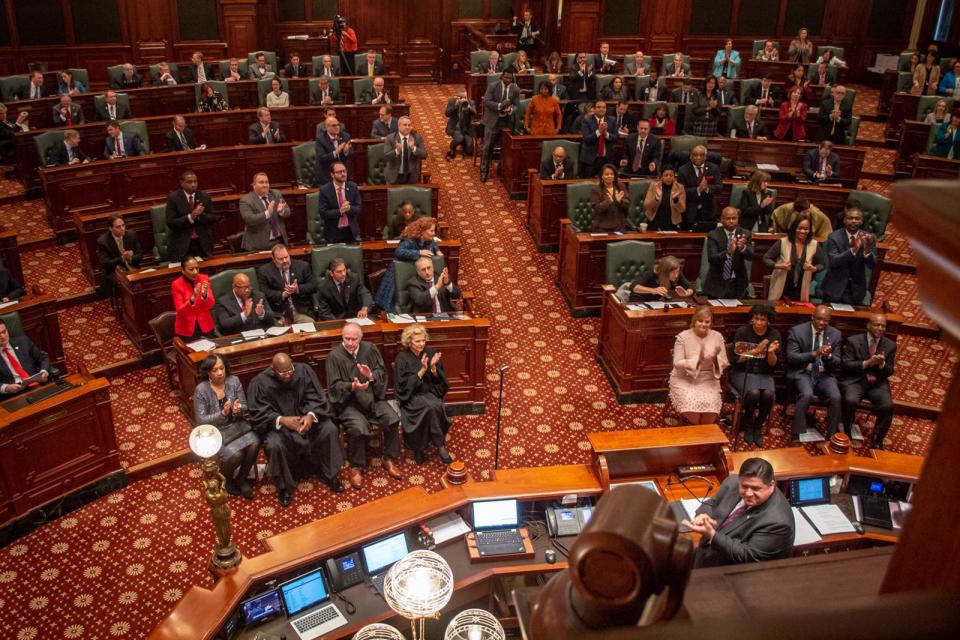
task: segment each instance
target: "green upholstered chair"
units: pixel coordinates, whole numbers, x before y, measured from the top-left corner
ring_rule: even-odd
[[[147,154],[151,153],[149,136],[146,122],[142,120],[128,120],[120,122],[120,129],[124,135],[139,137],[144,151]]]
[[[386,220],[384,220],[383,239],[389,239],[389,223],[395,213],[399,211],[401,206],[406,202],[412,203],[415,209],[414,219],[432,215],[432,189],[423,187],[403,186],[387,188]]]
[[[518,55],[517,51],[511,51],[501,56],[502,65],[504,70],[508,69],[512,65],[516,62]]]
[[[29,76],[25,75],[16,75],[0,78],[0,99],[4,102],[10,102],[16,100],[21,95],[29,95],[27,88],[29,81]]]
[[[312,72],[313,75],[318,75],[318,71],[323,67],[322,59],[323,55],[312,56],[311,60]],[[340,75],[340,61],[339,56],[331,55],[331,65],[333,68],[335,75]]]
[[[500,82],[501,81],[502,73],[495,73],[486,75],[487,83],[487,87]]]
[[[670,153],[690,153],[694,147],[701,145],[707,146],[707,138],[702,136],[681,135],[670,138]]]
[[[367,183],[375,185],[382,185],[386,183],[384,172],[384,168],[386,163],[384,156],[385,152],[385,148],[383,144],[368,145],[367,154],[367,164],[368,174]]]
[[[699,294],[703,294],[703,288],[705,284],[706,278],[709,268],[709,264],[707,254],[707,238],[704,238],[702,246],[700,266],[698,276],[694,284],[695,291]],[[746,298],[755,298],[755,292],[752,283],[747,286]],[[752,268],[752,261],[749,257],[745,259],[746,271],[748,278]]]
[[[816,52],[813,62],[821,56],[822,56],[825,50],[831,49],[834,57],[839,58],[844,61],[845,57],[845,48],[827,44],[818,46]]]
[[[853,109],[855,102],[857,94],[857,90],[847,87],[846,93],[842,105],[842,109]]]
[[[315,247],[311,253],[311,268],[316,279],[327,278],[327,269],[330,261],[336,258],[340,258],[344,260],[349,272],[356,274],[364,281],[365,277],[363,270],[363,252],[361,247],[357,245],[334,244],[320,247]]]
[[[755,59],[760,53],[763,49],[767,40],[766,39],[753,40],[753,45],[751,58]],[[773,40],[773,45],[774,49],[779,50],[779,43],[775,40]]]
[[[622,284],[638,280],[645,273],[653,270],[656,257],[655,243],[632,240],[627,240],[607,244],[605,282],[619,288]]]
[[[566,186],[567,206],[567,216],[571,221],[573,228],[579,232],[588,232],[592,230],[593,220],[593,210],[590,200],[591,191],[596,187],[595,181],[572,183]]]
[[[272,89],[272,84],[273,78],[269,79],[258,80],[257,83],[259,106],[266,106],[266,96]],[[281,83],[282,91],[289,93],[289,82],[287,78],[276,77]]]
[[[610,85],[616,76],[612,74],[596,74],[594,76],[595,90],[597,98],[599,99],[604,89]]]
[[[216,300],[232,291],[232,281],[234,276],[239,273],[246,274],[250,279],[253,290],[259,292],[260,290],[255,267],[249,267],[240,269],[229,269],[214,274],[210,276],[210,286]]]
[[[118,65],[109,66],[106,68],[107,76],[108,86],[112,86],[114,82],[118,82],[123,74],[123,63]]]
[[[562,147],[565,151],[565,156],[573,161],[573,177],[579,175],[579,160],[580,143],[572,140],[548,140],[542,142],[541,149],[540,164],[552,155],[554,149],[558,146]]]
[[[910,73],[910,63],[912,55],[917,52],[911,51],[904,51],[899,54],[898,63],[898,72],[906,72]],[[923,58],[921,56],[921,63]]]
[[[38,157],[43,165],[50,165],[48,155],[51,148],[63,143],[64,137],[64,129],[46,131],[34,137],[34,142],[36,146]]]
[[[913,84],[913,74],[909,72],[898,72],[896,92],[910,92]]]
[[[249,69],[250,66],[254,65],[256,61],[256,57],[259,53],[263,53],[265,57],[265,61],[275,73],[278,72],[277,61],[277,56],[275,52],[269,51],[256,51],[252,52],[248,52],[246,60]]]
[[[870,191],[852,190],[849,195],[848,200],[858,200],[863,210],[863,229],[874,234],[878,240],[883,240],[892,210],[892,200],[886,197]]]
[[[359,68],[366,63],[366,52],[354,53],[353,67],[355,71]],[[382,53],[376,53],[376,61],[382,65],[383,65],[383,57]]]
[[[477,69],[480,64],[487,63],[491,52],[488,50],[476,50],[471,52],[470,53],[470,71],[473,72]]]
[[[629,229],[638,230],[641,223],[645,221],[644,199],[652,181],[648,180],[630,181],[627,186],[628,200],[628,210],[626,224]]]
[[[745,121],[744,114],[747,106],[732,106],[728,108],[727,115],[727,133],[738,126],[745,126]]]
[[[654,116],[657,109],[662,105],[667,106],[667,113],[672,120],[676,121],[677,111],[677,103],[657,102],[643,103],[641,113],[643,118],[648,119]]]
[[[315,151],[315,143],[311,141],[297,145],[292,148],[292,153],[295,177],[297,184],[307,187],[317,187],[316,174],[317,169]]]
[[[845,141],[845,145],[851,146],[855,144],[861,120],[860,116],[852,116],[851,123],[848,128]]]
[[[125,93],[116,92],[118,109],[121,110],[125,105],[129,110],[129,95]],[[102,94],[94,96],[94,105],[95,109],[103,107],[105,109],[106,102],[106,98],[105,94]]]
[[[924,120],[927,115],[934,110],[937,102],[941,99],[945,99],[941,96],[920,96],[918,100],[917,110],[915,119],[919,121]],[[947,99],[947,115],[952,111],[952,99]]]
[[[360,77],[353,80],[353,92],[352,101],[355,103],[359,103],[362,95],[366,92],[372,92],[373,84],[373,80],[368,77]]]
[[[667,74],[667,66],[673,63],[675,53],[670,53],[662,55],[662,61],[660,67],[661,73],[665,75]],[[690,56],[683,53],[682,58],[683,63],[690,65]]]
[[[531,101],[528,97],[527,99],[521,99],[518,104],[518,108],[513,113],[514,118],[513,131],[515,134],[522,135],[528,133],[528,132],[525,126],[524,118]]]
[[[153,205],[150,209],[151,224],[154,238],[154,247],[153,252],[155,259],[159,262],[164,262],[168,261],[168,257],[169,229],[166,223],[166,204]]]
[[[238,72],[242,79],[246,80],[248,78],[249,70],[249,62],[245,59],[238,59]],[[224,59],[217,62],[219,68],[220,78],[225,78],[229,75],[230,59]]]
[[[929,129],[928,136],[925,149],[925,154],[930,154],[934,147],[936,134],[939,127],[939,125],[934,123],[934,124],[929,125]]]
[[[761,86],[762,80],[757,78],[740,79],[739,88],[739,104],[746,106],[747,97],[753,86]]]
[[[394,273],[396,289],[396,303],[395,308],[398,313],[406,313],[410,311],[411,305],[407,290],[406,283],[416,272],[415,262],[394,261]],[[434,273],[439,274],[445,266],[444,256],[433,256]]]
[[[739,204],[743,194],[747,187],[747,183],[734,183],[731,188],[729,203],[732,206],[739,209]],[[777,189],[768,187],[767,189],[770,193],[776,203]],[[765,229],[760,231],[766,232]]]
[[[311,104],[316,104],[312,102],[314,94],[319,92],[319,78],[310,78],[308,81],[308,98],[311,102]],[[339,78],[329,78],[329,83],[330,89],[338,95],[342,101],[344,97],[340,93],[340,82]]]
[[[81,82],[88,92],[90,91],[90,84],[88,72],[87,68],[68,68],[67,71],[72,75],[74,82]]]
[[[21,318],[18,310],[4,314],[0,314],[0,318],[6,325],[10,337],[16,337],[25,335]]]
[[[569,53],[567,56],[565,69],[570,70],[575,66],[576,53]],[[591,54],[588,53],[587,56],[588,63],[589,63]]]
[[[940,58],[941,78],[942,78],[944,74],[952,70],[953,64],[957,58],[944,56]]]
[[[208,80],[205,84],[209,85],[214,91],[221,94],[228,107],[229,107],[229,101],[227,83],[222,81]],[[199,111],[201,83],[194,84],[195,98],[197,108]]]
[[[157,84],[160,76],[159,68],[159,64],[151,64],[149,67],[152,84]],[[169,68],[170,73],[175,79],[179,79],[179,71],[177,63],[167,63]]]
[[[319,192],[312,192],[307,194],[305,199],[306,205],[306,217],[307,229],[306,238],[308,243],[316,245],[325,243],[325,221],[320,211],[319,196]]]

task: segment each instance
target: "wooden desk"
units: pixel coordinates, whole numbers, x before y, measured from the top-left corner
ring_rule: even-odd
[[[96,246],[97,238],[109,228],[110,217],[115,214],[123,215],[128,230],[136,233],[144,256],[141,266],[146,267],[156,264],[153,254],[155,241],[149,206],[142,205],[128,209],[104,211],[95,213],[74,213],[73,218],[81,255],[81,270],[91,284],[99,284],[101,269]],[[360,185],[359,189],[363,203],[363,212],[360,217],[361,235],[364,240],[378,240],[382,238],[382,230],[388,218],[387,207],[387,186]],[[243,196],[236,194],[216,196],[213,200],[216,213],[222,218],[213,228],[213,238],[216,254],[228,253],[227,236],[243,231],[244,226],[239,213],[239,199]],[[306,243],[306,196],[318,189],[287,189],[281,191],[293,214],[286,220],[286,228],[292,244]],[[417,185],[432,189],[432,217],[438,217],[439,185]]]
[[[47,353],[52,366],[56,367],[65,373],[66,368],[58,315],[58,304],[56,296],[51,294],[27,294],[19,300],[16,304],[0,309],[0,315],[18,312],[24,332],[37,347]]]
[[[931,129],[939,125],[931,125],[910,118],[903,121],[901,125],[899,142],[895,162],[895,178],[906,178],[911,176],[918,155],[926,155],[928,151],[928,144]]]
[[[110,397],[109,381],[75,373],[65,379],[77,387],[30,405],[25,401],[36,392],[21,394],[0,404],[0,466],[4,470],[0,480],[0,523],[5,523],[121,470],[115,437]]]
[[[904,121],[916,119],[919,100],[921,96],[903,92],[894,93],[890,102],[890,109],[884,133],[885,140],[895,144],[899,141],[902,127]]]
[[[924,154],[916,156],[912,174],[912,179],[927,179],[956,180],[960,171],[960,160],[952,160],[945,158]]]
[[[143,353],[159,347],[147,322],[160,313],[173,310],[173,303],[170,291],[171,282],[181,275],[180,268],[161,267],[156,269],[142,269],[118,273],[121,303],[120,321],[133,344]],[[255,267],[270,261],[270,252],[225,255],[209,258],[202,263],[201,270],[208,275],[229,269]],[[396,245],[381,241],[362,243],[365,275],[388,266],[395,256]],[[458,274],[460,242],[455,240],[439,242],[452,277],[456,281]],[[309,261],[313,246],[291,247],[291,256]]]
[[[204,144],[209,148],[248,145],[249,128],[257,119],[256,108],[210,113],[186,113],[184,116],[197,144]],[[294,106],[271,111],[273,120],[279,123],[288,141],[311,141],[315,139],[317,125],[323,120],[324,106]],[[16,168],[27,189],[39,188],[41,184],[39,170],[44,164],[44,159],[38,158],[35,137],[52,129],[33,129],[15,135]],[[367,144],[362,140],[369,136],[372,123],[377,117],[379,105],[349,105],[335,105],[338,119],[345,130],[358,140],[358,144]],[[80,149],[94,160],[101,161],[105,143],[105,122],[89,122],[74,127],[81,135]],[[136,118],[145,122],[151,150],[155,154],[165,152],[165,137],[172,127],[172,117],[168,115]],[[366,180],[367,170],[365,156],[360,167],[354,159],[348,160],[348,169],[351,180],[361,183]],[[394,116],[409,115],[409,105],[396,103],[393,107]]]
[[[24,283],[23,271],[20,252],[18,245],[18,232],[12,227],[0,224],[0,264],[9,270],[10,272],[19,282]]]
[[[444,404],[460,406],[457,413],[483,413],[486,388],[485,364],[490,323],[488,319],[467,317],[461,320],[426,323],[430,336],[431,347],[443,353],[443,360],[450,387]],[[229,360],[233,374],[240,378],[245,387],[254,376],[270,366],[273,356],[280,351],[288,353],[294,361],[306,363],[317,372],[322,385],[326,387],[324,362],[330,351],[341,343],[341,322],[339,326],[311,333],[294,334],[288,333],[281,336],[220,347],[214,351]],[[178,338],[174,341],[179,375],[179,399],[181,410],[193,421],[193,391],[201,380],[199,374],[200,364],[211,352],[193,352]],[[364,340],[377,345],[383,356],[389,375],[388,397],[393,397],[393,362],[401,350],[400,335],[406,325],[378,321],[375,325],[363,327]],[[232,337],[240,341],[240,335]]]
[[[631,311],[618,301],[611,286],[605,286],[597,357],[620,403],[643,401],[647,398],[660,398],[668,388],[668,378],[672,368],[672,350],[676,335],[689,327],[693,309],[672,309],[668,311]],[[713,328],[730,340],[738,328],[748,322],[749,306],[731,308],[713,308]],[[831,325],[846,335],[864,332],[872,311],[833,311]],[[776,320],[772,326],[784,337],[792,326],[808,320],[814,311],[810,308],[778,306]],[[895,339],[904,320],[900,314],[887,314],[887,335]],[[779,366],[777,377],[780,383],[784,374],[784,368]]]

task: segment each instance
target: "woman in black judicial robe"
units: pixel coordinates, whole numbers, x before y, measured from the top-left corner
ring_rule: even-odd
[[[400,406],[406,446],[414,451],[416,464],[424,464],[426,447],[431,443],[436,444],[440,459],[447,465],[453,460],[445,448],[445,438],[452,422],[445,412],[443,401],[449,386],[440,358],[441,354],[427,347],[428,334],[420,324],[414,324],[405,328],[401,335],[401,343],[404,348],[397,356],[395,362],[395,392]]]

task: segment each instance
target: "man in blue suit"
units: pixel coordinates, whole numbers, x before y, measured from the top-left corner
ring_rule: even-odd
[[[132,135],[126,135],[121,131],[120,122],[113,120],[107,124],[107,134],[103,156],[107,159],[128,157],[144,155],[144,150],[142,146],[140,138],[136,134]]]
[[[26,336],[11,337],[6,323],[0,319],[0,397],[18,393],[24,389],[23,380],[40,372],[42,382],[46,382],[51,368],[49,358],[46,353],[41,350]]]
[[[807,430],[806,411],[815,394],[828,403],[828,438],[837,431],[841,408],[841,396],[835,375],[843,367],[840,355],[842,339],[840,331],[830,326],[831,310],[827,305],[819,305],[810,321],[792,327],[788,333],[787,342],[787,380],[796,392],[795,410],[792,428],[793,440],[798,441],[801,434]]]
[[[803,171],[807,178],[813,182],[819,182],[827,180],[838,180],[840,176],[839,156],[832,149],[833,143],[828,140],[820,142],[819,148],[807,150],[803,162]]]
[[[358,218],[362,211],[362,203],[357,185],[353,182],[347,180],[347,170],[344,162],[336,161],[331,165],[330,172],[331,179],[319,189],[320,210],[324,220],[324,226],[325,238],[328,243],[351,243],[361,241],[361,236]]]
[[[595,103],[593,117],[585,118],[581,125],[582,140],[579,159],[581,176],[587,178],[599,175],[601,167],[605,164],[612,162],[614,155],[614,146],[618,138],[618,133],[615,118],[606,115],[606,103],[601,100]]]
[[[844,228],[832,232],[828,237],[826,249],[828,260],[828,268],[822,284],[822,297],[825,302],[836,302],[848,304],[861,304],[867,292],[867,283],[866,270],[875,266],[873,236],[860,232],[863,222],[863,214],[859,200],[850,200],[846,205],[844,215]]]
[[[316,181],[319,186],[325,185],[331,181],[331,171],[333,162],[343,162],[353,154],[350,135],[342,127],[336,117],[328,116],[324,122],[324,132],[318,134],[315,141],[316,171]]]

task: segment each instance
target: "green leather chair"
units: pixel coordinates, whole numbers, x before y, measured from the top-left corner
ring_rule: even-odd
[[[768,39],[761,39],[759,40],[754,40],[753,45],[751,58],[756,59],[759,54],[763,49],[767,40]],[[773,42],[774,49],[779,50],[779,45],[778,41],[774,39]]]
[[[432,215],[432,189],[423,187],[403,186],[401,187],[392,187],[387,189],[387,195],[386,218],[382,236],[384,240],[389,239],[389,223],[393,216],[405,202],[413,203],[415,210],[414,219]]]
[[[910,51],[904,51],[899,54],[898,63],[898,72],[910,72],[910,62],[913,54],[918,52]],[[923,57],[921,57],[921,62],[923,61]]]
[[[815,274],[811,282],[810,291],[810,301],[814,303],[822,302],[822,292],[823,282],[829,269],[829,257],[827,251],[823,250],[823,256],[824,266],[825,268]],[[868,289],[863,298],[857,304],[868,306],[872,303],[872,292]],[[872,269],[866,265],[865,270],[866,281],[869,283],[871,279]]]
[[[728,135],[731,130],[738,126],[745,126],[745,121],[744,114],[747,106],[732,106],[728,107],[727,116],[727,129]]]
[[[356,53],[355,52],[353,62],[353,68],[355,71],[359,68],[366,63],[366,51],[362,52]],[[383,65],[383,57],[382,53],[376,53],[376,61],[382,65]]]
[[[38,157],[43,165],[50,166],[48,155],[50,149],[55,146],[63,143],[64,137],[64,129],[46,131],[34,137],[34,142],[36,146]]]
[[[542,142],[541,148],[540,163],[552,155],[554,149],[558,146],[562,147],[565,151],[565,156],[573,161],[573,174],[572,178],[579,175],[579,159],[580,143],[572,140],[548,140]]]
[[[358,275],[361,279],[365,281],[363,269],[363,252],[361,247],[357,245],[334,244],[320,247],[315,247],[311,253],[311,268],[315,278],[319,280],[327,277],[327,268],[331,259],[342,258],[346,264],[348,271]]]
[[[941,75],[941,79],[944,74],[952,70],[953,64],[957,58],[953,57],[947,57],[945,56],[940,58]]]
[[[849,195],[848,200],[858,200],[862,206],[864,220],[862,228],[875,235],[878,241],[882,241],[892,212],[892,200],[886,197],[870,191],[852,190]]]
[[[394,262],[394,273],[396,289],[396,303],[395,308],[397,313],[409,313],[411,305],[406,286],[407,281],[416,274],[415,262],[395,261]],[[434,273],[439,274],[445,266],[445,261],[444,256],[433,256]]]
[[[592,230],[593,220],[593,210],[590,200],[591,191],[596,187],[595,181],[572,183],[566,186],[567,206],[566,213],[571,222],[574,229],[579,232],[588,232]]]
[[[20,95],[29,95],[27,88],[29,81],[29,76],[25,75],[17,75],[0,78],[0,100],[6,103],[17,100]]]
[[[845,51],[843,47],[839,47],[827,44],[829,45],[821,45],[817,47],[816,54],[812,62],[815,62],[819,57],[823,55],[824,51],[828,49],[831,49],[834,57],[839,58],[842,60],[845,60]]]
[[[205,84],[210,85],[212,89],[222,95],[229,109],[229,101],[227,83],[222,81],[208,80]],[[202,85],[199,83],[194,84],[195,98],[197,109],[199,109],[200,99],[200,90]]]
[[[656,257],[655,243],[631,240],[608,243],[606,257],[605,282],[619,288],[622,284],[635,281],[641,278],[643,274],[653,270]]]
[[[604,89],[611,84],[613,80],[616,76],[612,74],[594,74],[595,94],[599,100]]]
[[[320,211],[319,196],[319,192],[312,192],[307,194],[305,199],[306,205],[306,222],[307,226],[306,239],[309,244],[318,245],[325,243],[325,221]]]
[[[513,112],[514,119],[513,132],[518,135],[529,133],[525,126],[524,118],[531,101],[528,97],[527,99],[521,99],[518,104],[518,108]]]
[[[168,257],[169,229],[166,223],[166,204],[155,205],[150,208],[150,217],[154,240],[154,247],[153,251],[154,257],[158,262],[168,262]]]
[[[317,169],[315,151],[315,143],[311,141],[297,145],[292,148],[292,153],[295,178],[298,185],[312,188],[317,186],[316,173]]]
[[[115,81],[119,83],[119,80],[123,74],[123,63],[118,65],[108,66],[106,69],[107,75],[108,86],[112,86]]]
[[[660,67],[661,74],[666,75],[667,73],[667,66],[673,63],[674,56],[676,52],[672,53],[662,55],[662,61]],[[682,58],[683,63],[690,65],[690,56],[683,53]]]
[[[842,109],[848,109],[852,110],[855,103],[856,98],[857,94],[857,90],[847,87],[846,93],[842,105]]]
[[[125,93],[116,92],[117,98],[117,103],[118,107],[126,106],[129,110],[129,95]],[[102,94],[94,96],[94,105],[95,109],[106,106],[106,98],[105,94]]]
[[[644,103],[642,107],[641,114],[644,119],[648,119],[654,116],[657,109],[662,105],[667,105],[667,113],[672,120],[676,121],[677,113],[677,103],[657,102],[650,102],[648,103]]]
[[[488,50],[477,50],[470,52],[470,72],[474,72],[480,64],[487,63],[491,52]]]
[[[638,100],[643,100],[645,97],[645,92],[650,83],[650,75],[644,75],[642,76],[634,76],[634,97]],[[659,76],[657,82],[658,88],[662,89],[666,84],[666,79]],[[645,108],[649,104],[660,104],[655,102],[643,104]],[[674,104],[674,112],[676,111],[676,107]]]
[[[952,99],[945,98],[941,96],[920,96],[918,100],[917,110],[915,119],[921,121],[925,119],[927,115],[934,110],[937,102],[941,99],[946,99],[947,103],[947,114],[951,113],[952,107]]]
[[[747,183],[734,183],[732,186],[729,201],[730,206],[740,209],[739,204],[743,193],[747,187]],[[768,187],[767,190],[771,193],[776,203],[777,189]],[[766,232],[765,229],[760,231]]]
[[[266,106],[266,95],[271,91],[273,79],[258,80],[257,83],[259,106]],[[287,78],[283,78],[277,77],[276,79],[280,81],[281,83],[282,90],[289,94],[289,82]]]
[[[149,137],[146,122],[142,120],[128,120],[120,122],[120,129],[124,135],[139,137],[144,151],[147,154],[151,153]]]
[[[368,174],[367,183],[375,185],[381,185],[386,184],[384,169],[386,162],[384,156],[385,152],[385,148],[383,144],[368,145],[367,154],[367,164]]]
[[[851,123],[848,128],[845,143],[846,145],[851,146],[855,144],[861,120],[860,116],[852,116]]]
[[[362,95],[366,92],[372,92],[373,80],[368,77],[359,77],[354,79],[353,84],[353,94],[352,101],[355,103],[359,103]]]
[[[627,186],[628,202],[628,209],[626,223],[627,227],[632,230],[638,230],[640,224],[646,220],[644,206],[644,200],[651,184],[651,180],[630,181]]]
[[[87,68],[68,68],[67,70],[72,75],[74,82],[81,82],[89,93],[90,90],[90,84],[88,72]]]
[[[255,267],[249,267],[238,269],[230,269],[216,273],[210,276],[210,286],[216,300],[232,291],[232,281],[234,276],[239,273],[246,274],[250,279],[253,290],[259,292],[260,290]]]
[[[740,79],[739,88],[739,101],[740,105],[746,106],[747,97],[752,87],[760,86],[763,80],[756,78]]]
[[[704,238],[702,246],[700,266],[698,276],[694,284],[695,291],[699,294],[703,294],[703,288],[705,284],[706,278],[709,268],[709,264],[707,254],[707,238]],[[747,286],[746,298],[755,298],[755,292],[752,283]],[[745,261],[746,271],[748,278],[752,268],[752,259],[746,257]]]
[[[323,55],[312,56],[311,61],[312,75],[317,75],[319,70],[323,67],[322,61]],[[339,56],[331,55],[331,62],[335,75],[341,75],[340,70],[340,61]]]
[[[504,70],[508,69],[512,65],[516,62],[518,55],[517,51],[511,51],[501,56],[502,65]]]
[[[487,82],[487,87],[491,86],[491,85],[499,83],[501,81],[502,73],[496,73],[492,74],[486,74]]]
[[[310,78],[308,81],[308,100],[312,101],[314,93],[319,91],[319,78]],[[329,78],[329,84],[331,91],[334,91],[339,97],[341,102],[343,100],[343,96],[340,92],[340,82],[339,78]],[[316,104],[312,102],[309,104]]]
[[[252,52],[248,52],[247,55],[246,60],[248,68],[255,64],[257,54],[263,53],[265,57],[265,61],[276,74],[278,72],[277,61],[277,56],[275,52],[269,51],[256,51]]]
[[[670,152],[686,153],[689,154],[694,147],[701,145],[707,146],[707,138],[702,136],[680,135],[670,139]]]
[[[0,320],[2,320],[6,326],[10,337],[16,337],[25,335],[21,318],[18,310],[4,314],[0,314]]]
[[[568,53],[567,56],[565,69],[570,70],[575,66],[576,53]],[[587,51],[587,60],[589,65],[591,58],[591,54]]]
[[[897,86],[896,91],[899,92],[910,92],[913,85],[913,74],[909,72],[898,72]]]
[[[157,84],[160,75],[159,72],[159,64],[152,64],[149,66],[151,81],[152,84]],[[171,63],[167,63],[171,74],[175,79],[179,79],[179,71],[177,63]]]
[[[238,72],[242,79],[246,80],[248,78],[249,70],[249,62],[245,59],[238,59]],[[219,68],[220,78],[226,78],[229,72],[230,59],[224,59],[217,62]]]

